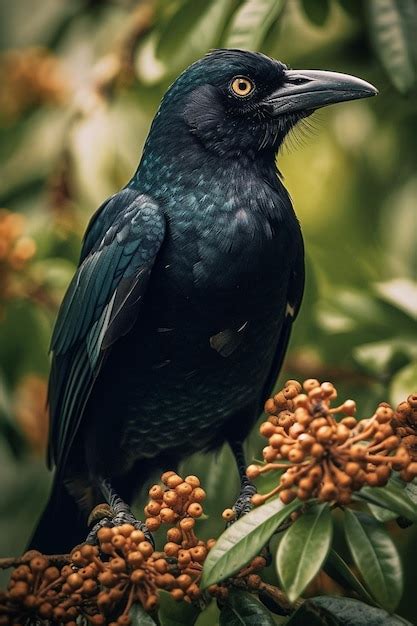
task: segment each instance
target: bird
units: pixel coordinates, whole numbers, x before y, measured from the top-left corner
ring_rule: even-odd
[[[377,89],[363,79],[331,71],[294,69],[260,53],[234,49],[220,49],[210,52],[183,71],[166,92],[155,115],[137,169],[125,187],[105,201],[93,215],[84,236],[78,267],[62,302],[51,339],[52,359],[48,390],[50,421],[48,459],[55,472],[50,498],[29,545],[44,552],[64,552],[86,538],[88,513],[103,500],[113,508],[117,520],[133,520],[130,507],[136,494],[156,469],[176,468],[180,460],[197,451],[212,451],[229,442],[240,474],[241,492],[234,507],[238,516],[248,511],[254,488],[246,476],[243,442],[260,415],[280,372],[294,321],[301,306],[304,284],[304,247],[300,226],[275,159],[289,132],[317,109],[327,105],[377,95]]]

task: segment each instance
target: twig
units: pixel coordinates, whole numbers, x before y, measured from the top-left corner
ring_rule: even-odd
[[[29,563],[33,557],[28,558],[24,556],[20,557],[12,557],[0,558],[0,569],[6,569]],[[60,555],[46,555],[49,561],[53,563],[65,563],[69,562],[70,554],[62,554]]]

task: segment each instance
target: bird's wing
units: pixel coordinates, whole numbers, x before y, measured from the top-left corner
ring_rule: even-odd
[[[111,198],[92,219],[88,228],[78,269],[68,289],[60,309],[51,342],[51,350],[53,355],[48,395],[51,422],[49,448],[49,461],[62,467],[81,420],[84,408],[105,356],[112,344],[129,331],[137,318],[153,265],[164,238],[165,230],[165,220],[162,211],[152,199],[132,190],[124,190]]]
[[[262,403],[269,397],[276,382],[284,360],[291,334],[292,326],[300,308],[304,290],[305,277],[304,260],[304,248],[302,239],[300,234],[300,242],[298,252],[290,276],[287,292],[287,298],[285,316],[278,340],[274,358],[272,365],[264,386],[262,397]]]

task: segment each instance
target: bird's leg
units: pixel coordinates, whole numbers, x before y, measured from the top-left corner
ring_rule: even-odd
[[[135,528],[144,532],[146,539],[154,545],[154,541],[152,536],[146,525],[142,522],[136,519],[127,503],[123,501],[121,497],[116,493],[111,484],[107,479],[99,478],[98,485],[105,499],[107,505],[105,515],[93,526],[86,539],[86,543],[97,543],[97,534],[101,527],[113,527],[128,523],[134,526]]]
[[[257,492],[255,485],[250,481],[246,474],[246,469],[247,465],[243,448],[243,444],[240,442],[230,442],[230,447],[235,458],[241,483],[240,494],[232,508],[236,514],[236,519],[249,512],[253,507],[251,500],[253,495]]]

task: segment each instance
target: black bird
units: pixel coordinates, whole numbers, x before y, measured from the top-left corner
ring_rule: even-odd
[[[117,494],[130,504],[136,491],[155,468],[171,468],[191,452],[214,449],[228,440],[236,457],[242,484],[242,495],[236,506],[238,514],[245,510],[252,491],[245,476],[242,444],[276,381],[302,297],[304,280],[303,242],[298,222],[276,166],[275,156],[290,129],[316,109],[329,104],[371,96],[378,92],[370,83],[348,75],[322,71],[297,71],[261,54],[237,50],[216,50],[190,66],[169,88],[154,119],[138,169],[126,187],[106,201],[91,218],[84,240],[79,265],[60,309],[51,344],[53,357],[49,385],[50,429],[49,462],[57,468],[51,498],[32,539],[32,546],[47,552],[63,552],[86,537],[86,514],[104,498],[114,506]]]

